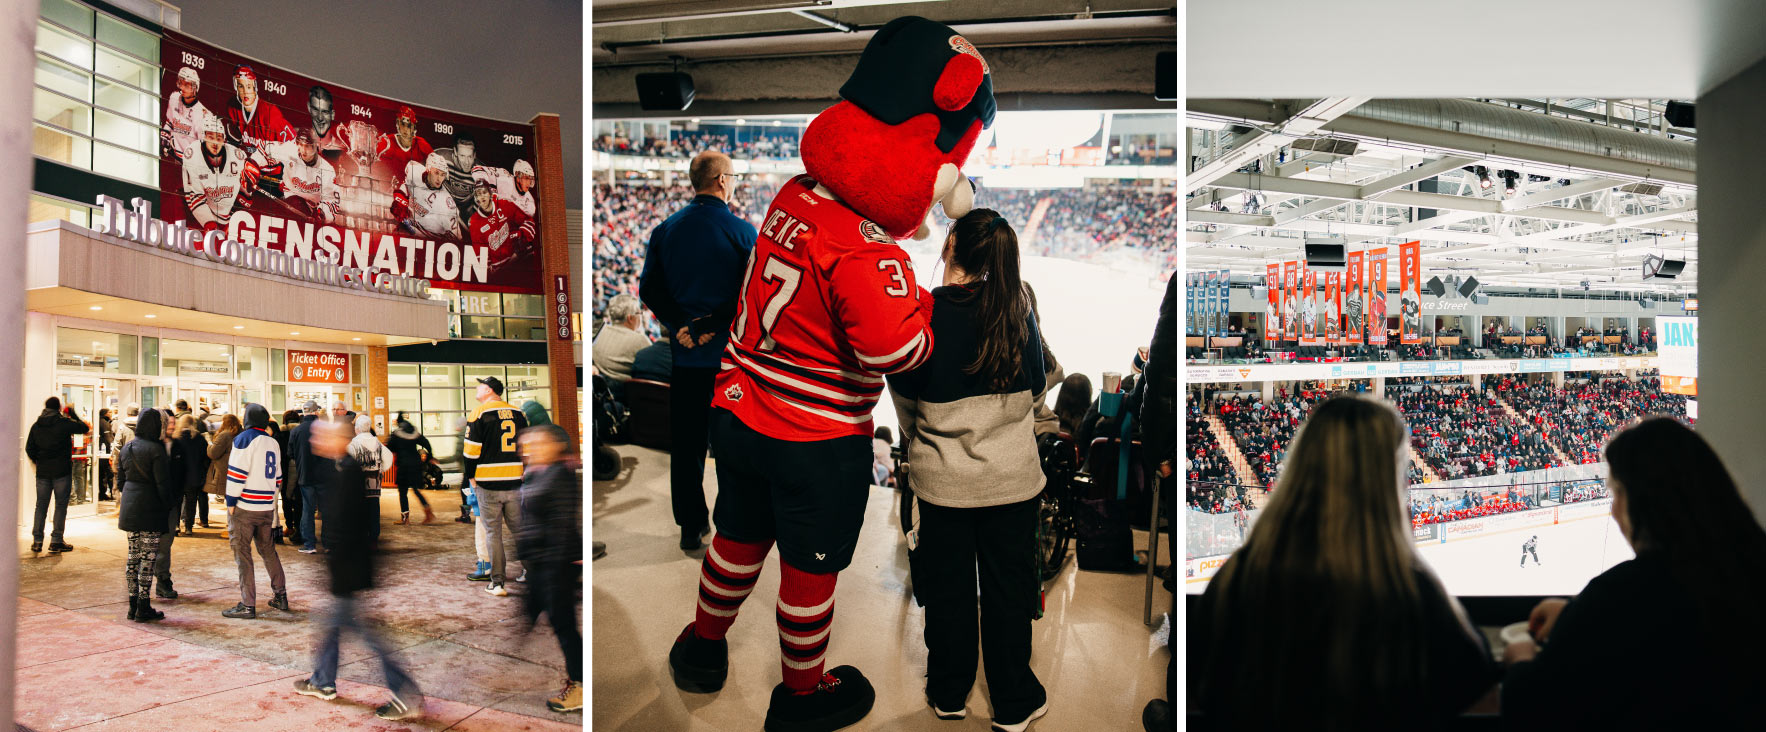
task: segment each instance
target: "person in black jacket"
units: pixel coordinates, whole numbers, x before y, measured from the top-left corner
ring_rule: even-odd
[[[119,475],[123,483],[119,499],[119,529],[128,533],[128,557],[124,568],[129,602],[128,619],[143,622],[164,618],[164,614],[151,607],[150,600],[160,537],[168,528],[171,512],[178,502],[181,491],[178,483],[170,474],[162,424],[164,415],[158,409],[146,409],[138,417],[135,439],[125,445],[119,458]]]
[[[548,707],[556,713],[581,709],[582,647],[576,612],[576,597],[581,565],[581,483],[575,471],[563,458],[568,450],[569,436],[561,427],[548,423],[522,431],[519,446],[528,469],[521,490],[522,525],[517,540],[518,553],[527,560],[531,577],[525,610],[530,623],[542,612],[547,614],[566,661],[567,680],[559,695],[548,700]]]
[[[1157,476],[1163,514],[1174,511],[1176,458],[1177,446],[1175,426],[1177,418],[1175,358],[1177,353],[1176,332],[1177,277],[1174,273],[1169,279],[1146,360],[1142,409],[1139,419],[1142,426],[1144,453],[1149,475]],[[1143,710],[1143,728],[1150,731],[1172,729],[1172,704],[1175,700],[1175,656],[1173,652],[1167,670],[1167,698],[1151,700]],[[1170,556],[1175,558],[1175,531],[1167,529]],[[1174,588],[1173,575],[1168,575],[1164,582],[1167,590]],[[1175,617],[1175,593],[1172,612]]]
[[[375,712],[378,717],[394,721],[420,715],[421,699],[417,685],[393,659],[390,648],[372,625],[359,624],[355,610],[357,593],[373,588],[376,568],[373,529],[378,522],[377,508],[366,499],[367,476],[362,465],[346,450],[353,430],[341,422],[326,421],[313,423],[308,441],[314,458],[307,479],[325,484],[324,499],[326,562],[330,576],[330,590],[334,599],[321,636],[314,673],[293,683],[298,693],[323,699],[335,699],[340,637],[345,630],[356,629],[381,660],[383,673],[392,697]]]
[[[1766,600],[1766,536],[1719,457],[1697,432],[1673,418],[1652,417],[1620,432],[1605,447],[1614,520],[1637,555],[1597,576],[1572,600],[1546,599],[1530,614],[1529,630],[1545,647],[1526,640],[1506,646],[1502,706],[1505,729],[1696,730],[1760,729],[1766,716],[1766,672],[1757,661],[1766,651],[1766,631],[1756,619]]]
[[[32,553],[42,551],[46,516],[51,496],[54,500],[55,510],[50,545],[50,552],[65,552],[73,549],[63,541],[72,477],[73,435],[90,433],[90,426],[76,417],[71,408],[64,415],[59,397],[49,397],[45,403],[45,409],[29,430],[26,441],[26,454],[35,467],[37,493],[34,513]]]
[[[96,460],[100,453],[107,452],[112,442],[114,434],[112,424],[112,417],[114,410],[107,408],[99,410],[99,441],[90,451]],[[112,501],[112,482],[114,478],[114,473],[111,460],[103,459],[99,461],[99,478],[98,501]]]
[[[428,455],[433,454],[433,450],[426,436],[422,435],[413,424],[405,419],[404,412],[397,414],[395,429],[385,444],[394,456],[395,480],[398,488],[401,514],[398,524],[409,524],[409,493],[415,493],[424,513],[423,524],[430,524],[434,518],[434,513],[420,489],[424,482]]]
[[[291,545],[305,545],[301,532],[301,494],[299,486],[299,472],[292,449],[293,432],[302,422],[301,412],[297,410],[288,410],[283,413],[283,419],[279,430],[274,431],[282,459],[283,480],[280,493],[282,502],[283,520],[283,538]]]
[[[161,415],[166,419],[165,443],[168,453],[168,472],[174,483],[178,486],[181,500],[169,507],[167,528],[160,538],[155,566],[156,583],[155,596],[166,599],[176,599],[178,595],[174,588],[171,576],[172,548],[178,529],[180,513],[191,517],[199,503],[206,503],[207,497],[201,490],[208,474],[207,442],[197,431],[195,415],[188,414],[172,419],[170,413]]]
[[[299,498],[297,503],[298,529],[302,542],[301,553],[311,554],[318,551],[318,535],[315,524],[316,514],[319,507],[322,487],[317,480],[318,471],[323,460],[312,452],[308,444],[314,425],[318,422],[319,406],[316,401],[309,400],[304,404],[300,422],[291,432],[289,439],[289,453],[297,474]],[[290,527],[294,527],[296,522],[290,522]]]

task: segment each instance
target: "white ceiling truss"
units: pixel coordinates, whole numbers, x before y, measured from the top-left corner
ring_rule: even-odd
[[[1463,151],[1420,149],[1418,145],[1359,140],[1352,154],[1324,154],[1291,148],[1295,139],[1329,137],[1317,127],[1332,117],[1349,112],[1360,100],[1329,99],[1317,102],[1286,123],[1271,128],[1226,126],[1213,119],[1192,117],[1189,138],[1193,172],[1187,177],[1186,267],[1193,270],[1230,269],[1235,276],[1262,276],[1268,263],[1303,257],[1305,241],[1325,239],[1348,244],[1351,250],[1420,240],[1424,276],[1471,275],[1494,288],[1581,289],[1585,280],[1593,290],[1695,293],[1698,273],[1696,186],[1669,183],[1653,195],[1619,190],[1638,181],[1523,160],[1481,158]],[[1647,253],[1688,262],[1678,279],[1643,281],[1640,264]],[[1516,192],[1507,195],[1499,170],[1517,172]],[[1492,184],[1482,188],[1475,166],[1485,166]],[[1604,100],[1580,100],[1583,107],[1605,111]]]

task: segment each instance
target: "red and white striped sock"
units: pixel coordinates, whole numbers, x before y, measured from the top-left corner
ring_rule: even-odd
[[[703,561],[694,626],[695,635],[705,639],[716,640],[724,638],[742,603],[752,590],[773,542],[742,543],[726,538],[721,533],[714,535]]]
[[[781,658],[783,681],[786,687],[797,693],[807,693],[816,689],[822,675],[830,635],[837,573],[813,574],[792,567],[788,562],[781,561],[781,584],[777,606],[777,615],[782,653]]]

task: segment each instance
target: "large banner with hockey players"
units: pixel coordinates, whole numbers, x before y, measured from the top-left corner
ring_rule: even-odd
[[[433,288],[516,293],[543,292],[534,191],[536,146],[529,126],[440,111],[376,97],[269,66],[169,30],[162,37],[161,91],[167,91],[160,135],[160,219],[185,222],[191,228],[225,230],[229,239],[299,257],[428,280]]]
[[[1366,304],[1368,333],[1367,338],[1368,343],[1374,345],[1386,345],[1388,341],[1387,328],[1387,278],[1386,274],[1387,254],[1386,247],[1365,250],[1367,286],[1367,297]]]
[[[1189,272],[1185,274],[1186,318],[1186,335],[1204,335],[1201,325],[1202,317],[1200,306],[1201,294],[1201,272]]]
[[[1400,342],[1404,344],[1416,344],[1422,342],[1420,327],[1421,318],[1420,313],[1420,242],[1414,241],[1399,245],[1400,275]]]
[[[1302,345],[1315,346],[1319,344],[1316,327],[1317,319],[1316,287],[1318,271],[1308,268],[1302,261],[1301,280],[1300,336]]]
[[[1362,272],[1364,261],[1364,252],[1348,252],[1343,296],[1344,300],[1344,343],[1354,345],[1362,343],[1362,333],[1364,329],[1364,292]]]
[[[1263,330],[1265,341],[1271,342],[1280,341],[1281,323],[1281,263],[1267,263],[1266,268],[1266,276],[1265,280],[1268,302],[1266,309],[1265,326]]]
[[[1298,323],[1299,319],[1298,280],[1300,261],[1288,261],[1283,264],[1283,341],[1297,341],[1299,336]]]

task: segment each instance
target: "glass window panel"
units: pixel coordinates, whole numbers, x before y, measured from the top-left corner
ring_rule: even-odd
[[[101,140],[107,141],[151,155],[157,153],[158,130],[154,127],[108,111],[97,110],[95,114],[94,127],[94,136]]]
[[[64,163],[81,169],[91,169],[92,161],[92,143],[86,139],[41,125],[33,125],[32,151],[34,155]]]
[[[263,404],[262,390],[258,389],[241,389],[242,400],[240,405],[235,405],[231,411],[238,414],[243,415],[243,405],[249,403]],[[277,415],[272,415],[273,418]]]
[[[441,389],[427,388],[422,390],[421,407],[424,411],[458,411],[463,409],[464,401],[462,389],[450,388]]]
[[[400,411],[414,412],[419,411],[421,406],[419,394],[420,390],[412,388],[389,388],[389,402],[390,410],[396,413]]]
[[[100,15],[97,19],[96,30],[96,37],[100,42],[111,45],[152,62],[159,61],[159,42],[158,37],[107,16]]]
[[[119,53],[100,47],[96,53],[96,72],[156,94],[158,89],[158,66],[149,65]]]
[[[367,357],[365,354],[350,354],[349,356],[351,379],[352,383],[366,383],[367,379],[365,373]]]
[[[421,366],[421,382],[423,387],[444,386],[461,386],[461,367],[457,365],[428,364]]]
[[[268,377],[269,355],[269,349],[260,347],[241,347],[238,372],[240,380],[264,380]]]
[[[131,373],[132,369],[125,366],[125,359],[133,360],[135,353],[135,337],[97,331],[67,328],[57,328],[57,370],[97,373]]]
[[[181,377],[223,379],[233,378],[233,346],[213,343],[165,339],[161,346],[163,362],[171,372]]]
[[[467,315],[496,315],[501,314],[500,296],[496,293],[472,292],[461,292],[457,295],[455,312]]]
[[[503,338],[501,319],[495,317],[461,316],[460,338],[478,338],[499,339]]]
[[[503,303],[503,315],[535,316],[542,317],[546,315],[544,300],[544,296],[529,294],[506,294],[502,295]]]
[[[133,366],[138,362],[137,357],[139,337],[132,335],[119,335],[117,339],[118,357],[118,370],[124,373],[133,373]]]
[[[282,413],[288,409],[286,393],[286,386],[278,384],[273,384],[270,388],[271,396],[269,408],[279,422],[282,420]],[[284,425],[283,430],[292,429],[292,426]]]
[[[160,109],[154,96],[147,94],[125,85],[99,77],[95,82],[94,100],[99,106],[106,107],[157,125],[160,120]]]
[[[531,366],[507,366],[507,384],[512,390],[518,387],[544,387],[549,385],[549,368],[545,366],[529,365]]]
[[[464,433],[463,424],[465,417],[465,412],[425,412],[421,415],[420,428],[423,434],[433,442],[442,439],[456,439]]]
[[[472,390],[476,389],[477,379],[487,377],[495,377],[507,384],[507,375],[503,366],[465,366],[465,378],[463,385]]]
[[[142,337],[142,364],[140,373],[147,375],[160,375],[160,339],[156,337]]]
[[[389,364],[388,371],[388,384],[393,387],[404,386],[415,386],[419,385],[418,370],[418,364]]]
[[[93,62],[93,44],[91,40],[83,38],[46,23],[39,22],[36,43],[37,51],[53,56],[83,69],[91,70]]]
[[[506,401],[519,407],[529,400],[538,402],[550,412],[552,406],[549,388],[529,388],[517,389],[511,388]]]
[[[287,361],[286,350],[282,349],[272,349],[271,356],[271,380],[276,381],[286,381]]]
[[[34,79],[37,85],[63,93],[83,101],[90,101],[92,92],[92,76],[85,72],[43,57],[37,57]]]
[[[92,171],[154,187],[158,185],[159,166],[156,158],[102,143],[93,143],[91,147]]]
[[[33,117],[37,120],[62,128],[86,134],[91,134],[91,108],[86,104],[37,87],[33,92]]]
[[[459,437],[451,436],[429,436],[435,459],[446,469],[451,468],[456,471],[460,470],[459,459],[461,441]],[[426,420],[432,415],[424,415]],[[429,435],[426,429],[425,434]]]
[[[545,321],[532,319],[518,318],[505,318],[504,323],[505,339],[528,340],[542,340],[546,339]]]
[[[39,12],[40,16],[82,33],[90,35],[92,33],[94,12],[90,9],[70,0],[42,0]]]
[[[90,226],[90,208],[40,196],[31,196],[29,208],[29,221],[33,223],[41,221],[60,219],[84,226]]]

